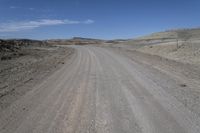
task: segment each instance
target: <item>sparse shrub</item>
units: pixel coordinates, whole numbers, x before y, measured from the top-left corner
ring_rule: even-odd
[[[2,62],[4,60],[11,60],[13,58],[9,56],[2,56],[1,58]]]

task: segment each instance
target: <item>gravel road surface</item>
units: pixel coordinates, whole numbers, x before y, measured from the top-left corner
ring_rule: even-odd
[[[184,85],[186,79],[180,75],[172,72],[161,70],[140,62],[129,58],[121,53],[120,55],[115,51],[105,48],[89,46],[70,46],[76,49],[70,60],[63,65],[63,67],[50,76],[40,84],[37,85],[30,91],[7,108],[0,112],[0,133],[200,133],[200,118],[198,112],[199,102],[196,103],[196,109],[191,108],[189,102],[187,106],[181,98],[192,100],[194,95],[180,92],[185,89],[192,91],[199,91],[199,81],[190,81],[191,84]]]

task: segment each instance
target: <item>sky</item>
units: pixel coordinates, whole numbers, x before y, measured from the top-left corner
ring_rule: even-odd
[[[190,28],[200,27],[200,0],[0,0],[0,38],[14,38],[45,39],[63,39],[75,37],[97,38],[102,39],[122,39],[133,38],[149,34],[155,32],[163,31],[171,29]]]

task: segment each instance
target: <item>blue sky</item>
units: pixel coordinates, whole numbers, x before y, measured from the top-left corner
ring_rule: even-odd
[[[0,0],[0,38],[19,38],[42,39],[69,38],[76,36],[85,37],[105,39],[128,38],[132,38],[159,31],[170,29],[182,28],[199,27],[200,25],[200,0]]]

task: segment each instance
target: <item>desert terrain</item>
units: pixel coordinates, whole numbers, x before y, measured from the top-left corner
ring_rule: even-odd
[[[161,32],[138,38],[125,40],[106,40],[75,38],[68,40],[47,40],[43,41],[25,40],[0,40],[0,47],[0,133],[200,133],[200,29],[180,29]]]

